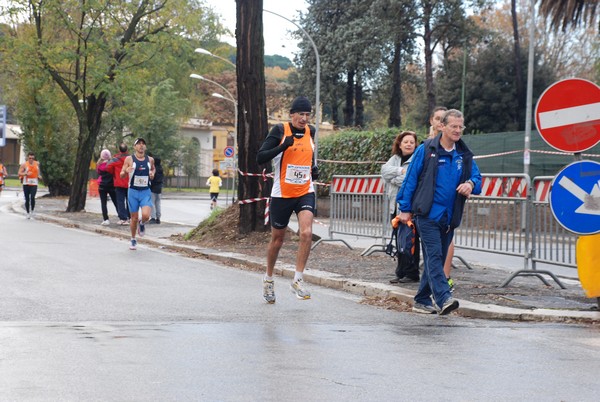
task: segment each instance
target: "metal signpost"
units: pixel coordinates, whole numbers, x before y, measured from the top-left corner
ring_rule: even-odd
[[[569,231],[583,236],[600,233],[600,163],[591,161],[581,160],[581,153],[600,142],[600,87],[592,82],[583,79],[573,78],[559,81],[547,88],[538,101],[535,112],[535,122],[542,138],[551,146],[560,151],[574,154],[576,161],[563,168],[555,177],[550,188],[549,201],[552,213],[559,224]],[[582,265],[578,263],[579,275],[587,275],[598,266]],[[576,257],[580,260],[591,251],[578,245],[576,251]],[[600,307],[600,297],[598,303]]]
[[[225,159],[221,165],[223,169],[221,170],[227,170],[229,173],[235,167],[235,163],[234,159],[235,153],[234,147],[230,146],[226,146],[224,149],[224,153]],[[232,205],[235,201],[235,179],[234,179],[231,186],[232,196]],[[226,205],[228,205],[228,196],[226,200]],[[238,173],[234,171],[234,174]],[[229,187],[228,192],[229,194]]]

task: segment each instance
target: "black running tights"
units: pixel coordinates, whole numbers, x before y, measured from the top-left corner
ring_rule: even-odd
[[[32,212],[35,208],[35,198],[37,191],[38,186],[28,185],[24,185],[23,190],[25,198],[25,204],[26,212],[29,213],[31,208]]]

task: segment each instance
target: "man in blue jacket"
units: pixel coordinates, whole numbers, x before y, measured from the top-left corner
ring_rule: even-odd
[[[452,240],[455,228],[460,225],[465,201],[472,194],[479,194],[481,190],[481,175],[470,150],[461,138],[464,128],[464,117],[460,111],[453,109],[446,112],[442,120],[442,132],[436,137],[427,140],[416,149],[403,184],[397,196],[400,211],[399,220],[404,223],[413,218],[420,236],[424,259],[424,269],[419,288],[414,298],[413,311],[421,313],[446,315],[459,307],[458,301],[453,299],[443,269],[449,245]]]

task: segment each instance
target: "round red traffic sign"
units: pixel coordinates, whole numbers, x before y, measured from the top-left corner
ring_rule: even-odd
[[[227,157],[233,157],[234,153],[234,148],[230,146],[226,146],[224,149],[224,156]]]
[[[563,152],[575,153],[585,151],[600,142],[600,87],[588,80],[574,78],[559,81],[548,87],[538,100],[535,111],[535,120],[538,131],[544,140],[551,146]]]

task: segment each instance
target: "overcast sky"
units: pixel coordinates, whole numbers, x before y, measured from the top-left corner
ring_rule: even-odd
[[[265,12],[263,14],[265,49],[265,55],[272,55],[278,54],[287,57],[292,61],[297,48],[297,41],[293,40],[288,32],[298,29],[293,24],[278,16]],[[290,20],[298,22],[299,10],[305,11],[307,6],[303,0],[299,0],[292,2],[280,0],[263,0],[263,8],[274,12],[281,15]],[[205,0],[206,4],[222,17],[222,23],[234,33],[236,22],[236,5],[235,0]],[[222,40],[235,46],[235,37],[223,37]]]

